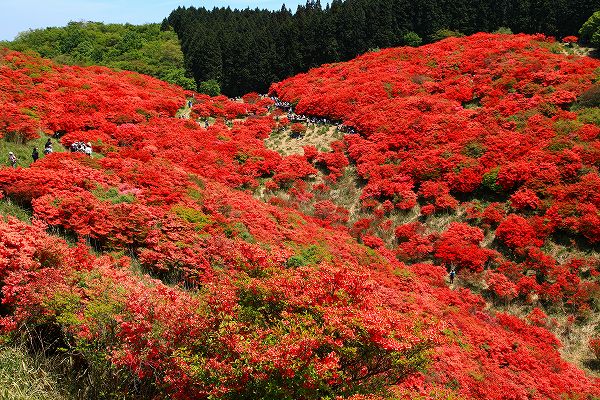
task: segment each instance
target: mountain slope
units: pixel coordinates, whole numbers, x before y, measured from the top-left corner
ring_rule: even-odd
[[[5,332],[14,336],[34,331],[48,353],[72,358],[73,375],[82,374],[93,384],[81,390],[90,398],[128,397],[317,399],[322,398],[426,398],[555,399],[599,396],[598,382],[559,357],[560,342],[545,329],[506,314],[489,312],[482,298],[465,289],[451,290],[444,281],[445,269],[430,263],[404,265],[387,248],[371,249],[357,242],[343,226],[332,227],[273,199],[267,203],[255,199],[259,191],[298,187],[318,174],[305,155],[282,156],[264,147],[264,139],[285,120],[267,112],[272,101],[251,95],[240,102],[198,95],[135,73],[117,73],[101,67],[68,67],[5,50],[0,63],[1,128],[7,140],[28,139],[42,133],[59,134],[64,145],[77,141],[90,142],[103,157],[90,158],[78,153],[54,153],[26,167],[0,169],[0,186],[5,197],[34,213],[31,225],[8,218],[0,224],[0,272],[3,304],[2,325]],[[179,119],[174,116],[187,97],[195,96],[191,120]],[[195,121],[197,117],[209,119],[208,127]]]
[[[478,34],[465,39],[452,39],[415,49],[403,48],[371,53],[348,63],[326,66],[274,85],[271,92],[295,104],[298,113],[334,118],[356,128],[360,134],[346,136],[344,144],[349,162],[356,165],[357,174],[365,183],[361,195],[362,205],[373,217],[357,232],[364,237],[381,225],[396,230],[398,256],[406,260],[429,259],[467,271],[493,270],[488,279],[489,290],[502,298],[539,296],[548,306],[563,301],[575,312],[587,313],[595,305],[598,289],[595,280],[599,234],[599,129],[597,90],[600,62],[592,58],[561,54],[569,50],[543,37]],[[426,236],[426,231],[445,215],[474,226],[454,225],[442,224],[442,237]],[[397,214],[421,215],[412,225],[399,226]],[[490,280],[498,278],[498,272],[510,279],[496,291]],[[462,255],[447,248],[453,246],[469,248],[474,250]],[[414,252],[418,241],[431,246],[423,252]],[[485,237],[486,251],[476,249]]]

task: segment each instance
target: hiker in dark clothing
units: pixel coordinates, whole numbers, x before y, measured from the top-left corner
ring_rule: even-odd
[[[37,149],[37,147],[34,147],[32,152],[32,156],[33,162],[36,162],[39,158],[39,153]]]
[[[453,283],[455,278],[456,272],[455,267],[452,267],[449,274],[450,282],[452,285]]]
[[[52,143],[51,139],[49,137],[46,143],[44,150],[44,154],[47,155],[53,152]]]
[[[9,152],[9,158],[8,156],[9,162],[13,168],[16,168],[17,163],[17,159],[13,152]]]

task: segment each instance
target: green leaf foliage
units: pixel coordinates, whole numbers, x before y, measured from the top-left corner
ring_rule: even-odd
[[[19,34],[15,40],[4,44],[11,49],[19,51],[33,50],[43,56],[67,65],[101,65],[116,69],[129,70],[149,75],[194,91],[196,87],[194,80],[186,75],[182,53],[177,35],[171,30],[161,30],[161,24],[132,25],[128,24],[106,24],[98,22],[71,22],[65,27],[54,27],[30,30]]]
[[[583,25],[579,31],[580,37],[583,43],[588,43],[592,46],[596,47],[600,47],[600,11],[596,11]]]
[[[213,79],[201,82],[198,86],[198,92],[201,93],[206,94],[210,96],[217,96],[221,94],[221,90],[219,82],[216,80]]]

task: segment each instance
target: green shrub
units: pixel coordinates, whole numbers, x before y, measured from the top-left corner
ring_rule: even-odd
[[[403,35],[402,42],[402,43],[407,46],[416,47],[420,46],[422,43],[422,38],[415,32],[411,31]]]
[[[501,34],[513,34],[511,28],[505,27],[500,27],[495,31],[492,33]]]
[[[133,25],[129,24],[106,24],[98,22],[70,22],[67,26],[31,30],[20,34],[13,42],[4,42],[7,47],[19,51],[33,50],[45,57],[64,64],[91,65],[101,65],[117,69],[129,70],[153,76],[193,91],[196,87],[194,80],[186,75],[183,55],[177,35],[172,31],[160,31],[160,24]]]
[[[580,121],[574,120],[568,120],[565,119],[561,120],[557,120],[554,124],[554,129],[556,133],[560,136],[566,136],[571,134],[577,131],[581,128],[582,124]]]
[[[178,85],[185,89],[190,90],[196,90],[196,83],[194,79],[187,76],[185,70],[181,68],[174,69],[168,70],[160,74],[159,78],[164,81]]]
[[[479,158],[484,155],[487,150],[487,148],[480,143],[476,141],[472,141],[467,143],[463,149],[463,154],[469,157],[475,158]]]
[[[331,260],[331,255],[328,250],[324,247],[317,245],[311,245],[304,247],[300,248],[295,255],[290,257],[287,261],[286,265],[291,268],[303,266],[314,266],[319,264],[324,261],[328,261]]]
[[[446,28],[444,28],[436,31],[436,32],[429,36],[429,38],[431,42],[435,42],[451,37],[465,37],[463,36],[465,35],[458,31],[454,31]]]
[[[501,168],[497,167],[484,174],[482,180],[482,186],[487,189],[494,192],[498,192],[502,189],[501,188],[497,183],[498,174]]]
[[[224,228],[224,232],[226,236],[231,238],[234,237],[238,237],[247,242],[251,243],[255,243],[255,239],[248,229],[244,223],[240,222],[236,222],[235,224],[229,225]]]
[[[594,108],[582,108],[577,111],[578,117],[578,121],[587,124],[594,124],[600,127],[600,108],[596,107]]]
[[[290,268],[296,268],[307,265],[307,262],[302,256],[298,255],[294,255],[289,258],[286,263],[286,266]]]
[[[212,224],[212,219],[207,215],[193,208],[182,206],[176,206],[171,209],[178,217],[185,221],[195,225],[195,230],[200,230],[209,225]]]
[[[577,99],[573,106],[573,109],[576,110],[583,108],[600,107],[600,84],[595,84],[589,89],[581,94]]]
[[[580,38],[583,43],[588,43],[595,47],[600,47],[600,11],[597,11],[584,23],[579,32]]]
[[[215,80],[209,80],[201,82],[198,86],[198,92],[204,94],[211,96],[217,96],[221,94],[221,88],[219,82]]]

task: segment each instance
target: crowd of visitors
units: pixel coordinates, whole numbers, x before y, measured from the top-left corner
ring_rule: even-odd
[[[77,152],[85,154],[88,156],[92,155],[93,150],[92,146],[90,142],[86,143],[82,142],[73,142],[69,148],[70,152]],[[44,146],[43,152],[46,156],[54,152],[52,140],[49,137]],[[18,158],[11,150],[8,154],[8,163],[12,166],[10,167],[16,168],[18,162]],[[31,157],[34,163],[40,158],[40,154],[38,148],[34,147],[31,154]]]
[[[277,97],[269,97],[273,101],[275,107],[287,112],[287,117],[290,122],[307,123],[307,124],[336,126],[339,131],[350,134],[355,134],[356,132],[355,128],[346,125],[339,121],[333,121],[327,118],[314,116],[296,114],[294,110],[293,104],[282,100]]]

